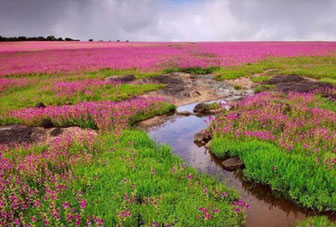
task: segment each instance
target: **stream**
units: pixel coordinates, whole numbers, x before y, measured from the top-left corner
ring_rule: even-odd
[[[293,203],[280,196],[275,196],[272,192],[269,187],[250,183],[243,180],[242,171],[240,170],[233,172],[227,171],[221,167],[221,162],[208,152],[206,148],[197,146],[194,142],[194,135],[198,132],[207,127],[207,120],[209,116],[198,117],[194,115],[186,116],[179,116],[175,114],[167,119],[162,125],[152,127],[147,129],[149,136],[157,142],[162,144],[166,144],[170,145],[174,153],[183,158],[186,164],[198,169],[200,172],[219,177],[219,180],[224,182],[229,186],[236,189],[241,195],[241,199],[248,203],[251,207],[247,212],[246,226],[265,226],[269,227],[278,226],[295,226],[298,221],[303,220],[308,217],[314,215],[314,213],[300,208]],[[186,111],[193,112],[193,108],[199,103],[194,103],[178,107],[177,112]]]

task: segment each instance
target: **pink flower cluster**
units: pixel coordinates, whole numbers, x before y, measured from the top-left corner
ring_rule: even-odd
[[[71,97],[76,94],[81,93],[88,95],[92,95],[95,88],[103,86],[116,86],[121,84],[121,82],[117,81],[107,81],[95,79],[86,79],[86,80],[67,82],[64,81],[56,82],[55,88],[54,86],[51,90],[55,91],[57,96],[60,96]]]
[[[111,130],[116,129],[120,130],[126,127],[131,119],[131,118],[140,113],[150,110],[156,110],[160,109],[161,105],[166,99],[149,97],[145,98],[141,97],[137,97],[137,98],[121,102],[114,102],[110,101],[100,102],[85,102],[74,105],[54,106],[43,108],[29,108],[21,110],[13,111],[12,115],[28,125],[42,125],[43,121],[48,120],[57,126],[73,126],[73,125],[92,128],[107,129]]]
[[[30,84],[27,78],[19,79],[4,78],[0,78],[0,92],[6,90],[4,89],[19,87],[25,87],[29,85]]]
[[[88,221],[95,220],[96,224],[101,223],[101,219],[97,217],[85,217],[83,211],[87,204],[85,199],[80,191],[74,192],[74,199],[69,198],[72,202],[65,201],[64,194],[73,181],[76,180],[72,173],[73,167],[81,163],[89,163],[92,159],[92,155],[88,150],[82,149],[82,153],[73,153],[70,150],[74,143],[81,141],[82,146],[89,146],[93,145],[95,133],[90,131],[74,130],[70,133],[66,133],[55,139],[52,143],[50,147],[41,152],[32,152],[25,156],[21,155],[22,150],[13,150],[0,152],[0,226],[10,226],[14,225],[19,226],[54,225],[62,220],[66,220],[70,225],[79,225]],[[3,154],[10,155],[12,158],[5,158]]]
[[[314,93],[290,93],[286,95],[278,93],[261,93],[254,96],[250,96],[239,102],[235,111],[218,117],[214,120],[211,129],[216,133],[220,135],[224,134],[238,138],[256,138],[260,140],[274,142],[284,149],[289,150],[296,148],[311,152],[316,152],[327,151],[336,153],[336,136],[335,132],[336,126],[336,112],[321,108],[323,101],[317,97]],[[330,89],[329,92],[335,92]]]
[[[102,43],[80,42],[71,42],[67,43],[57,42],[22,42],[20,43],[4,43],[0,44],[0,75],[11,75],[33,73],[43,73],[72,72],[82,70],[94,70],[104,68],[122,69],[161,70],[168,67],[195,67],[226,66],[237,65],[250,62],[255,62],[269,57],[320,56],[332,54],[336,51],[336,42],[223,42],[201,43],[125,43],[104,42]]]

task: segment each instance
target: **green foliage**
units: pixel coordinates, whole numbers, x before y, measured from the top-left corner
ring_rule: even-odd
[[[336,102],[332,101],[328,98],[322,97],[321,95],[317,95],[316,98],[319,102],[318,103],[318,107],[322,108],[323,109],[330,110],[336,112]]]
[[[336,85],[336,79],[327,78],[323,78],[319,80],[322,82],[324,82],[329,83],[335,85]]]
[[[271,90],[276,87],[274,86],[276,85],[258,85],[258,86],[254,88],[254,92],[257,93],[259,93],[265,91]]]
[[[319,79],[323,78],[336,79],[336,57],[332,56],[303,56],[301,57],[297,57],[285,58],[281,57],[273,58],[269,58],[258,62],[252,63],[248,63],[243,65],[230,67],[222,67],[218,72],[219,79],[235,79],[241,77],[247,77],[253,74],[260,73],[269,70],[267,73],[269,75],[277,75],[281,74],[292,75],[299,75]]]
[[[211,103],[206,103],[206,109],[209,110],[215,110],[220,108],[221,107],[219,103],[217,102],[213,102]]]
[[[106,68],[95,71],[93,71],[85,72],[84,75],[85,76],[89,78],[102,78],[102,79],[107,77],[117,75],[121,76],[128,75],[133,75],[137,78],[143,78],[156,76],[161,75],[161,72],[159,71],[155,72],[150,72],[142,71],[138,69],[137,69],[117,70],[109,68]]]
[[[101,101],[120,101],[134,97],[145,93],[163,88],[166,85],[160,84],[124,84],[116,86],[97,86],[90,89],[90,93],[80,92],[75,93],[69,96],[59,95],[52,89],[57,81],[72,81],[77,80],[81,77],[77,75],[75,76],[70,76],[50,78],[46,77],[36,78],[30,79],[32,85],[25,87],[12,88],[1,92],[0,95],[0,125],[3,125],[17,123],[17,120],[10,116],[11,111],[35,106],[36,104],[41,102],[48,106],[53,106],[69,104],[75,104],[80,102]],[[80,80],[94,78],[84,76]]]
[[[219,67],[210,67],[206,68],[196,67],[191,67],[187,68],[168,68],[164,70],[164,73],[181,72],[193,74],[208,74],[216,72],[218,69],[219,71]]]
[[[242,86],[240,85],[234,85],[234,89],[239,90],[243,89],[242,88]]]
[[[213,139],[211,143],[211,149],[214,154],[221,158],[229,156],[239,156],[244,163],[246,167],[244,174],[246,178],[263,184],[267,184],[271,186],[272,190],[278,191],[288,196],[293,200],[309,208],[314,208],[320,210],[336,210],[336,174],[335,170],[326,167],[322,165],[318,165],[314,157],[297,152],[286,152],[271,143],[257,140],[239,140],[222,136]]]
[[[270,76],[255,76],[252,78],[252,82],[257,83],[265,82],[266,81],[270,80]]]
[[[330,221],[327,217],[323,216],[314,216],[316,217],[311,217],[306,219],[306,220],[299,223],[298,223],[297,227],[335,227],[336,225],[336,224]]]
[[[160,226],[169,224],[173,226],[202,226],[206,225],[217,226],[240,226],[244,219],[244,213],[236,214],[231,202],[238,199],[238,195],[232,190],[212,178],[197,173],[195,169],[185,167],[180,158],[171,154],[171,150],[166,146],[159,146],[152,142],[145,133],[137,131],[125,131],[120,138],[109,135],[101,135],[97,140],[96,145],[90,148],[96,154],[92,165],[81,165],[75,168],[75,175],[79,181],[70,187],[67,193],[61,198],[68,201],[72,196],[72,191],[83,191],[83,195],[87,201],[87,206],[84,214],[98,216],[104,219],[104,225],[109,226],[121,225],[130,226],[144,225],[156,223]],[[205,220],[198,208],[205,207],[209,208],[212,206],[220,210],[218,214],[213,214],[209,220]],[[132,215],[121,216],[122,212],[128,210]],[[222,197],[219,193],[228,193],[228,197]],[[84,149],[79,146],[71,149]],[[208,192],[204,194],[204,186]]]

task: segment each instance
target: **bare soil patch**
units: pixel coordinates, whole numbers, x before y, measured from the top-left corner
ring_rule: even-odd
[[[132,83],[157,83],[164,84],[167,86],[160,90],[148,93],[147,96],[159,96],[164,97],[173,102],[178,106],[194,102],[200,102],[230,97],[234,99],[242,98],[247,93],[253,93],[252,90],[236,90],[225,81],[216,81],[214,75],[210,74],[202,75],[194,75],[186,73],[171,73],[167,74],[135,81]]]
[[[65,133],[69,133],[80,130],[85,130],[78,127],[58,128],[53,128],[33,127],[22,125],[10,125],[6,126],[0,126],[0,145],[11,146],[19,144],[49,144],[56,137],[61,135]]]
[[[286,93],[290,92],[290,91],[303,93],[310,92],[316,90],[323,90],[329,88],[333,88],[333,85],[332,85],[328,83],[317,81],[305,78],[300,76],[294,75],[276,75],[278,76],[273,76],[269,81],[263,82],[263,84],[270,85],[275,85],[275,89],[274,90]]]

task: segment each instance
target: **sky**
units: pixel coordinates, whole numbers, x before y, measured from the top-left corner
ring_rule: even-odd
[[[97,40],[161,41],[268,41],[315,40],[336,41],[336,1],[331,0],[202,0],[0,0],[0,36],[41,36],[53,35],[57,37],[69,37],[84,40],[92,39]]]

